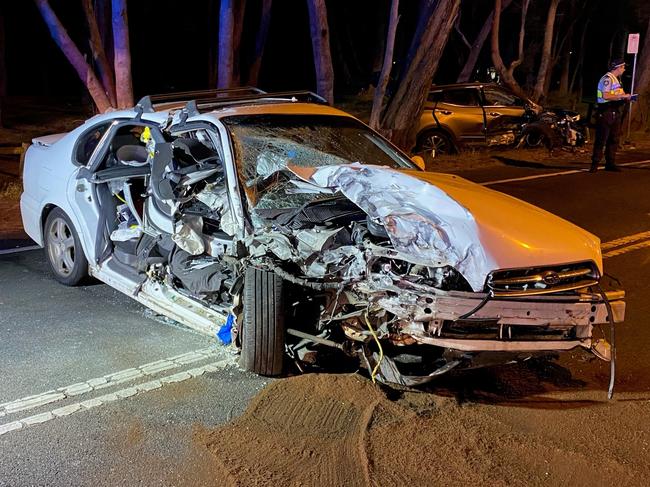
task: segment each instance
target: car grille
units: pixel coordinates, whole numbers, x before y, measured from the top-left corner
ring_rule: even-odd
[[[574,264],[518,269],[499,270],[493,272],[488,276],[487,287],[495,297],[515,297],[567,292],[597,284],[600,276],[596,266],[591,262],[583,262]]]

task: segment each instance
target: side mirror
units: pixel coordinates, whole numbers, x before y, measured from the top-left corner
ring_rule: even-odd
[[[420,156],[419,155],[415,155],[411,157],[411,160],[420,170],[425,171],[426,167],[424,159]]]

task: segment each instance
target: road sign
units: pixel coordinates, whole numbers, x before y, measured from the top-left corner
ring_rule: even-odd
[[[640,34],[638,33],[632,33],[634,34],[629,34],[628,38],[627,51],[628,54],[637,54],[639,49],[639,44]]]
[[[627,54],[634,54],[634,58],[633,67],[631,87],[630,93],[634,95],[634,85],[636,73],[636,66],[637,56],[639,48],[639,43],[640,37],[639,33],[634,33],[628,35]],[[628,124],[627,135],[628,141],[630,137],[632,116],[632,111],[633,103],[630,103],[628,114]]]

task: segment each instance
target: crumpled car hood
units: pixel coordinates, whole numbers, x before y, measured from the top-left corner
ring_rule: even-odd
[[[470,211],[479,229],[479,235],[484,248],[499,269],[559,264],[591,260],[595,262],[602,275],[602,259],[599,238],[587,231],[549,212],[518,199],[453,175],[417,171],[405,171],[403,172],[435,185]]]
[[[388,168],[355,163],[314,168],[288,167],[300,178],[319,187],[339,191],[385,228],[395,249],[410,261],[436,267],[449,265],[461,272],[474,291],[481,291],[490,272],[497,269],[541,266],[591,260],[597,263],[602,273],[602,263],[599,239],[586,231],[550,213],[517,199],[489,189],[455,176],[414,171],[399,171]]]

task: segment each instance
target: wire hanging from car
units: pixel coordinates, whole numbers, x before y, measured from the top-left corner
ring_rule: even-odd
[[[615,382],[616,364],[616,355],[615,332],[615,327],[612,307],[606,294],[598,282],[597,288],[605,304],[607,310],[610,327],[611,354],[610,363],[610,379],[608,389],[608,400],[613,398]]]
[[[368,318],[368,314],[367,309],[363,316],[363,317],[369,330],[377,345],[379,350],[379,359],[371,372],[371,379],[374,385],[376,382],[376,378],[377,372],[383,359],[384,354],[383,353],[383,349],[377,335],[372,326]]]
[[[491,289],[479,304],[474,308],[468,312],[458,317],[456,321],[466,319],[473,315],[486,305],[489,300],[493,297],[493,293]]]

